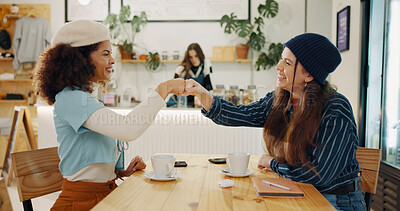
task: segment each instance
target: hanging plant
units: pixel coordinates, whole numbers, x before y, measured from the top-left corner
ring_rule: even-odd
[[[151,70],[157,70],[159,68],[160,64],[159,53],[157,52],[151,53],[153,52],[149,52],[149,53],[146,58],[146,62],[145,64],[146,68],[147,68]]]

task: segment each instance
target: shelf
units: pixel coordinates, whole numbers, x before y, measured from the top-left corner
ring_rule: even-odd
[[[5,15],[6,18],[11,19],[18,19],[22,17],[21,15],[17,14],[9,14]]]
[[[125,63],[145,63],[145,60],[141,60],[127,59],[124,59],[120,60],[120,62]]]
[[[0,62],[12,62],[13,60],[13,58],[0,58]]]
[[[211,62],[222,63],[251,63],[252,61],[252,59],[235,59],[233,60],[211,60]],[[145,60],[140,60],[126,59],[122,59],[124,60],[120,60],[120,62],[127,63],[145,63]],[[180,63],[183,61],[181,60],[162,60],[159,62],[164,63]]]
[[[181,60],[161,60],[161,63],[180,63],[183,61]]]
[[[14,100],[7,100],[1,99],[0,102],[1,103],[17,104],[26,104],[27,102],[27,100],[26,99]]]
[[[122,59],[124,60],[120,60],[120,62],[127,63],[145,63],[146,61],[147,60],[142,60],[126,59]],[[182,61],[180,60],[162,60],[159,62],[164,63],[179,63]]]
[[[8,80],[0,80],[0,83],[30,83],[30,85],[33,81],[30,79],[10,79]]]
[[[252,59],[236,59],[232,60],[211,60],[211,62],[219,62],[223,63],[221,62],[230,63],[228,62],[233,63],[251,63],[252,61]]]

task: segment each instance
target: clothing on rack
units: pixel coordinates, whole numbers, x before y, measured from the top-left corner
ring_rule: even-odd
[[[51,40],[51,32],[50,27],[48,21],[44,19],[39,17],[35,18],[29,17],[23,17],[16,21],[14,34],[13,41],[14,58],[13,63],[14,69],[18,70],[20,68],[20,64],[25,63],[36,63],[40,55],[46,48],[50,44]]]

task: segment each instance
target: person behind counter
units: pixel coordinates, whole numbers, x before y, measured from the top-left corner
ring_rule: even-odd
[[[95,83],[105,85],[111,76],[114,59],[111,54],[112,52],[108,28],[100,23],[81,19],[64,24],[56,33],[52,40],[52,47],[42,53],[35,70],[34,81],[37,94],[49,104],[54,106],[54,120],[57,137],[57,141],[59,145],[58,152],[60,159],[59,169],[65,179],[62,187],[62,191],[51,210],[89,210],[117,187],[115,178],[129,176],[137,170],[143,170],[146,166],[141,157],[135,157],[125,170],[123,166],[123,156],[125,142],[134,140],[138,137],[150,126],[159,110],[165,106],[165,99],[170,93],[181,94],[184,89],[184,79],[169,80],[160,84],[142,103],[137,106],[127,115],[120,115],[107,108],[91,96]]]
[[[264,127],[264,140],[269,154],[262,155],[257,166],[261,169],[269,167],[278,174],[295,181],[313,184],[337,210],[366,210],[365,203],[363,197],[359,173],[359,164],[356,158],[356,152],[359,142],[356,125],[351,105],[346,97],[336,91],[330,83],[326,81],[327,76],[336,69],[341,62],[341,56],[337,48],[324,36],[312,33],[306,33],[297,36],[286,42],[281,58],[276,67],[277,71],[276,90],[266,94],[266,96],[258,101],[248,105],[240,105],[236,106],[211,94],[195,81],[191,80],[186,82],[186,94],[193,94],[197,96],[203,105],[202,113],[219,125],[236,126]]]
[[[175,73],[174,78],[193,79],[203,86],[207,90],[212,90],[213,88],[211,83],[210,74],[212,73],[212,69],[211,62],[207,59],[206,59],[204,54],[199,44],[197,43],[191,43],[188,47],[185,53],[184,59],[181,63],[176,69]],[[194,96],[187,96],[187,103],[188,107],[195,107]]]

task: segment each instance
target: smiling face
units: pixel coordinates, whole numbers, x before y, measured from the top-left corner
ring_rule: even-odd
[[[109,40],[100,43],[98,48],[97,50],[90,53],[90,55],[92,62],[95,67],[95,75],[92,80],[93,82],[106,81],[110,79],[112,71],[112,67],[115,62],[115,61],[111,54],[111,45]]]
[[[196,51],[194,50],[189,50],[188,52],[188,56],[190,63],[191,61],[192,66],[197,67],[199,66],[201,62],[199,56],[198,56]]]
[[[277,83],[277,87],[279,87],[290,92],[292,91],[292,83],[293,85],[293,98],[297,98],[301,95],[304,90],[306,83],[310,82],[314,79],[303,67],[299,61],[296,69],[296,74],[294,84],[293,81],[296,58],[292,52],[286,47],[282,53],[281,58],[279,62],[276,67],[278,71]]]

